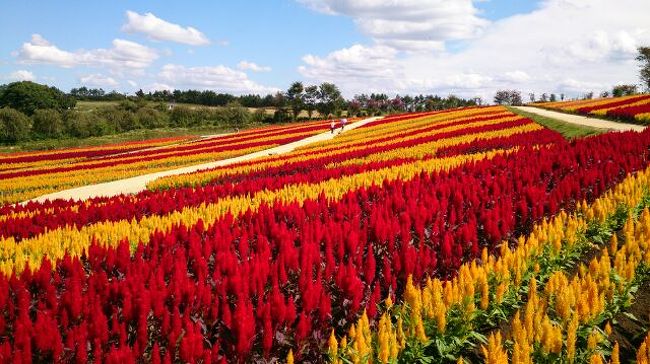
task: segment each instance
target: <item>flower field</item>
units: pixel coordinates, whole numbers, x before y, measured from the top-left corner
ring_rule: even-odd
[[[568,142],[557,133],[499,107],[480,107],[388,116],[320,143],[309,144],[290,153],[154,180],[143,193],[78,201],[57,201],[0,206],[0,362],[198,362],[209,363],[280,362],[387,363],[395,362],[582,363],[648,361],[647,313],[642,334],[623,340],[617,317],[632,315],[630,309],[650,278],[650,131],[604,134]],[[8,188],[35,183],[32,191],[70,185],[89,177],[127,175],[132,168],[154,169],[243,154],[324,131],[330,124],[322,122],[271,129],[196,142],[130,150],[122,155],[98,150],[60,152],[58,157],[17,156],[3,164],[1,183],[10,191],[4,202],[18,201],[20,193]]]
[[[534,105],[544,108],[593,116],[602,117],[628,122],[644,124],[650,123],[650,95],[644,94],[613,98],[592,99],[584,100],[538,103]]]
[[[325,131],[329,128],[329,121],[319,121],[305,124],[252,129],[220,137],[191,140],[187,138],[170,138],[144,142],[126,143],[107,147],[67,150],[56,152],[24,154],[1,156],[0,179],[0,204],[18,202],[49,193],[80,186],[109,181],[195,164],[230,158],[292,142]]]

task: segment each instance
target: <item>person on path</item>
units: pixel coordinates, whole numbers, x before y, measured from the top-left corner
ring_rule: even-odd
[[[343,131],[346,124],[347,124],[347,120],[346,118],[342,118],[340,122],[341,122],[341,131]]]
[[[331,132],[333,135],[335,128],[336,130],[336,125],[334,121],[331,121],[330,126]]]

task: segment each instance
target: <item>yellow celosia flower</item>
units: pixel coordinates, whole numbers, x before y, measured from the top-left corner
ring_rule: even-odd
[[[508,357],[507,353],[504,349],[502,344],[502,340],[500,332],[495,333],[497,334],[491,333],[488,338],[488,343],[487,347],[482,345],[482,350],[485,361],[485,364],[508,364]]]
[[[294,364],[294,357],[292,349],[290,349],[288,355],[287,353],[286,362],[288,364]]]
[[[614,343],[614,345],[611,356],[611,360],[610,363],[613,364],[620,364],[620,357],[619,359],[620,353],[620,349],[618,341]]]

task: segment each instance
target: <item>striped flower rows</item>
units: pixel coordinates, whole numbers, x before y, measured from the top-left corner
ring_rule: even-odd
[[[114,150],[109,154],[100,154],[104,151],[81,152],[78,156],[74,153],[58,153],[65,158],[58,161],[49,160],[42,161],[43,157],[28,156],[32,159],[41,158],[36,164],[22,162],[26,157],[16,157],[11,160],[16,162],[16,168],[6,168],[0,171],[0,204],[18,202],[41,195],[69,188],[130,177],[170,169],[177,167],[225,159],[269,148],[301,139],[327,130],[328,122],[321,121],[307,124],[255,129],[219,137],[161,146],[127,150],[119,153]]]
[[[626,223],[620,222],[625,244],[618,244],[614,234],[612,243],[604,247],[602,256],[581,267],[577,276],[572,281],[562,269],[592,243],[586,238],[594,228],[621,217],[621,208],[646,205],[650,186],[650,168],[629,177],[588,206],[585,202],[572,214],[562,213],[535,226],[529,236],[520,238],[512,249],[506,241],[501,245],[498,255],[491,255],[484,249],[481,259],[461,265],[457,276],[453,280],[427,279],[421,288],[409,277],[404,292],[405,305],[393,306],[393,300],[389,297],[375,329],[364,329],[368,333],[360,339],[359,332],[369,318],[365,315],[339,340],[331,333],[328,351],[331,362],[338,363],[345,359],[355,362],[371,362],[388,363],[404,356],[422,346],[435,358],[461,358],[463,354],[473,355],[473,347],[485,340],[482,359],[489,363],[519,363],[548,362],[561,358],[566,362],[587,362],[595,355],[600,356],[607,343],[599,328],[608,318],[602,314],[616,302],[625,302],[633,284],[640,284],[635,279],[637,272],[647,272],[650,256],[647,235],[650,231],[650,211],[643,209],[638,220],[630,219]],[[509,353],[502,344],[505,337],[499,332],[491,333],[488,341],[480,332],[486,333],[512,314],[510,337],[514,344]],[[580,342],[577,333],[584,333]],[[544,284],[543,290],[538,289],[538,284]],[[522,313],[514,312],[519,306]]]
[[[548,102],[535,104],[535,106],[563,111],[609,118],[620,120],[627,122],[634,122],[644,124],[650,123],[650,95],[645,94],[643,95],[637,95],[614,98],[605,98],[601,99],[559,102]]]
[[[483,316],[467,315],[481,325],[498,315],[491,310],[525,288],[536,268],[528,260],[541,257],[542,242],[551,239],[559,257],[567,251],[563,238],[584,228],[577,212],[598,218],[609,215],[615,199],[640,199],[640,194],[626,175],[648,169],[650,133],[608,134],[567,143],[559,135],[496,106],[397,116],[368,124],[323,143],[302,148],[291,153],[156,181],[142,194],[77,202],[60,201],[1,207],[0,226],[0,317],[0,361],[189,362],[320,361],[346,359],[384,361],[409,352],[410,345],[431,339],[436,330],[454,331],[453,311],[466,306],[464,297],[474,290],[473,313],[492,312]],[[502,243],[520,241],[521,251]],[[492,269],[479,275],[482,260]],[[616,185],[622,186],[601,198],[602,193]],[[403,306],[420,313],[408,317]],[[523,237],[536,235],[537,245]],[[540,263],[540,272],[554,268]],[[492,280],[496,273],[503,274],[501,281]]]

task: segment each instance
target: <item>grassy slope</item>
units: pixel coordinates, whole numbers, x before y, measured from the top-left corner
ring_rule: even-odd
[[[585,136],[594,135],[606,132],[607,130],[569,123],[559,120],[533,114],[513,108],[507,108],[512,112],[528,118],[545,127],[556,131],[563,135],[566,139],[585,137]]]

